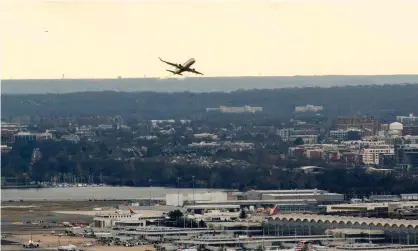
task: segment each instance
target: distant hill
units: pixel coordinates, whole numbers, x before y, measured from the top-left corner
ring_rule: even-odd
[[[198,78],[172,79],[140,78],[134,79],[130,78],[124,79],[67,79],[45,80],[1,80],[1,90],[2,94],[32,94],[55,93],[64,93],[94,91],[112,91],[135,92],[147,91],[164,92],[181,92],[185,91],[196,92],[226,92],[238,90],[259,89],[271,89],[297,87],[323,87],[340,86],[363,85],[402,84],[403,83],[418,83],[418,75],[381,75],[359,76],[303,76],[281,77],[230,77]]]
[[[214,118],[219,113],[207,113],[205,108],[224,106],[242,106],[247,105],[264,107],[262,112],[244,117],[281,117],[287,119],[294,114],[294,106],[311,104],[324,106],[323,115],[330,117],[353,114],[374,115],[382,116],[392,121],[396,115],[405,115],[411,113],[418,114],[418,84],[405,84],[379,85],[375,84],[358,86],[331,87],[327,88],[316,87],[296,88],[261,89],[261,83],[258,90],[245,90],[226,92],[204,92],[200,93],[190,92],[120,92],[110,91],[51,94],[1,94],[1,110],[2,118],[6,118],[18,116],[45,117],[112,116],[123,114],[124,118],[149,119],[203,119],[207,117]],[[225,118],[230,119],[232,114],[228,114]],[[176,86],[174,80],[172,86]]]

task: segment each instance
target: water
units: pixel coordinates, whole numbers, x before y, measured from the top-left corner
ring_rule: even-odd
[[[177,194],[178,189],[174,188],[155,187],[149,188],[151,187],[70,187],[64,188],[18,189],[1,189],[1,200],[4,201],[12,200],[37,201],[43,201],[45,200],[52,201],[75,200],[73,201],[82,200],[97,199],[101,200],[105,199],[110,200],[139,199],[148,199],[151,191],[151,198],[165,198],[166,194]],[[210,189],[195,189],[195,193],[212,191],[213,192],[223,190]],[[179,189],[180,194],[188,194],[193,193],[193,189]]]

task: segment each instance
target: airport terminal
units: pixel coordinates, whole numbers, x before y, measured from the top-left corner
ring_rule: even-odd
[[[57,222],[53,235],[71,238],[93,238],[101,245],[123,245],[127,246],[154,245],[162,250],[195,249],[218,251],[228,249],[239,249],[288,250],[307,242],[313,250],[328,250],[332,247],[354,250],[388,250],[392,247],[402,247],[406,250],[417,250],[418,246],[418,223],[416,210],[418,202],[414,200],[414,195],[401,195],[386,202],[372,202],[368,199],[345,201],[344,195],[313,189],[311,190],[252,190],[245,192],[212,192],[185,194],[167,194],[165,198],[155,198],[128,202],[108,207],[93,208],[89,210],[65,211],[55,211],[49,213],[65,216],[84,217],[84,223],[76,222]],[[17,225],[25,227],[25,221]],[[73,247],[61,246],[61,250]],[[177,216],[172,216],[178,210]]]

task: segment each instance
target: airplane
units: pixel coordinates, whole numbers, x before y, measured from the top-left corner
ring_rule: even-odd
[[[296,247],[291,249],[281,249],[276,251],[315,251],[312,248],[311,243],[310,243],[307,241],[300,241]]]
[[[194,247],[190,248],[186,248],[184,249],[178,248],[177,251],[196,251],[198,250]]]
[[[205,75],[204,74],[197,71],[193,68],[189,68],[197,61],[193,58],[191,58],[184,63],[183,65],[181,64],[172,63],[162,60],[164,59],[159,58],[160,60],[161,61],[172,66],[176,67],[176,70],[166,70],[176,75],[182,75],[183,72],[190,72],[201,75]]]
[[[275,205],[273,209],[269,212],[269,216],[271,216],[275,215],[279,212],[278,205]]]
[[[72,227],[73,225],[69,222],[62,222],[61,224],[64,226],[68,227]]]
[[[129,210],[131,215],[136,214],[137,214],[132,207],[129,207]]]
[[[31,240],[29,240],[28,244],[23,244],[23,247],[26,248],[39,248],[39,246],[40,246],[38,242],[35,242]]]
[[[86,242],[88,243],[84,243],[83,246],[86,247],[90,247],[94,245],[90,242]]]
[[[81,249],[74,245],[70,244],[66,246],[59,246],[58,249],[60,251],[81,251],[84,249]]]
[[[275,205],[273,209],[268,209],[270,208],[264,209],[265,208],[259,209],[257,209],[257,213],[263,213],[269,215],[267,216],[272,216],[277,214],[279,212],[278,205]]]

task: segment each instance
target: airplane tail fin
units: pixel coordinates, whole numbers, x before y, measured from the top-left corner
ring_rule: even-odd
[[[294,251],[301,251],[304,247],[304,243],[305,245],[304,241],[299,241],[298,245],[294,248]]]
[[[278,205],[275,205],[273,209],[270,211],[269,216],[272,216],[277,214],[278,212]]]
[[[131,214],[136,214],[132,207],[129,207],[129,210]]]
[[[295,246],[294,251],[313,251],[311,243],[307,241],[300,241],[296,247]]]

